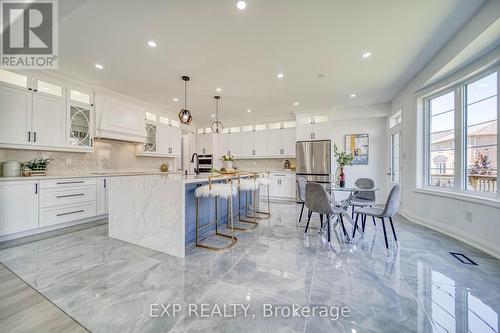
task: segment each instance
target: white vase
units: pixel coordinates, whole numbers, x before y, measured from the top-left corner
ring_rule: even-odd
[[[233,161],[223,161],[223,168],[227,170],[230,169],[234,168],[233,167]]]

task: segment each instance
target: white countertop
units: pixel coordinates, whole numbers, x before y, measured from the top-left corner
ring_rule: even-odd
[[[161,175],[180,175],[181,171],[164,172],[146,171],[110,171],[108,172],[94,172],[83,174],[62,174],[58,175],[36,176],[32,176],[24,177],[20,176],[14,177],[0,177],[0,182],[5,181],[33,180],[61,179],[80,178],[110,177],[135,176]]]

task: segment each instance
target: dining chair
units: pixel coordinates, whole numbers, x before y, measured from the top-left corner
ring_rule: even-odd
[[[301,203],[301,210],[298,222],[298,224],[300,224],[303,214],[305,203],[305,190],[307,182],[307,180],[303,177],[299,177],[297,178],[298,194],[298,198]]]
[[[358,178],[355,182],[355,186],[361,189],[351,202],[351,208],[352,206],[351,214],[351,218],[354,219],[354,211],[356,207],[371,207],[375,205],[376,199],[375,195],[375,191],[362,191],[362,189],[371,189],[375,187],[374,181],[370,178]],[[375,217],[371,217],[375,226],[376,224]]]
[[[343,221],[342,213],[345,211],[342,208],[335,206],[335,200],[330,196],[322,185],[318,183],[312,182],[306,183],[305,192],[305,206],[309,211],[307,224],[305,230],[306,234],[310,223],[311,217],[313,213],[318,213],[322,222],[323,222],[323,215],[327,215],[328,242],[330,242],[330,237],[331,231],[330,220],[332,216],[337,215],[339,219],[343,229],[344,235],[346,235],[346,230]]]
[[[384,208],[365,207],[359,208],[355,210],[356,218],[353,233],[353,239],[357,228],[358,218],[360,215],[365,216],[371,216],[374,218],[381,218],[383,230],[386,248],[388,249],[388,243],[385,225],[385,218],[388,218],[390,222],[393,235],[396,242],[397,242],[397,238],[395,230],[392,219],[397,210],[399,205],[400,193],[400,185],[395,185],[391,190],[386,202]],[[362,231],[364,232],[366,220],[362,221]]]

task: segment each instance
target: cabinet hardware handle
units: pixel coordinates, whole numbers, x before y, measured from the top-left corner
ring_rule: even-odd
[[[35,132],[33,132],[34,137],[33,140],[34,138],[33,142],[36,142],[37,140],[37,133]]]
[[[28,142],[32,141],[31,140],[31,131],[28,131]]]
[[[58,216],[63,216],[73,214],[84,212],[86,210],[80,210],[76,211],[73,211],[65,213],[61,213],[56,215],[56,216],[60,217]]]
[[[104,179],[104,188],[108,187],[107,186],[107,179]]]
[[[32,91],[32,88],[28,88],[29,91]]]
[[[64,182],[57,182],[57,185],[70,184],[84,183],[84,181],[68,181]]]
[[[35,183],[35,194],[38,194],[38,183]]]
[[[34,92],[37,92],[37,89],[33,89]]]
[[[90,139],[90,146],[93,147],[93,139]]]
[[[79,194],[63,195],[56,196],[56,198],[62,198],[71,197],[82,196],[85,194],[83,193],[79,193]]]
[[[95,104],[90,104],[91,107],[95,106],[93,105]]]

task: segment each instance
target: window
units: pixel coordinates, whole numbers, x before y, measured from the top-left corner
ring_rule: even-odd
[[[287,129],[288,128],[295,128],[296,126],[296,122],[294,121],[285,121],[283,125],[283,128]]]
[[[390,128],[392,128],[402,123],[402,111],[400,110],[393,115],[390,118],[389,124]]]
[[[245,125],[247,126],[243,126],[242,129],[243,132],[252,132],[253,130],[253,125]]]
[[[267,125],[265,124],[259,124],[255,125],[255,131],[259,131],[268,129],[267,128]]]
[[[498,70],[491,70],[454,84],[445,92],[432,95],[424,100],[426,120],[426,186],[445,188],[451,191],[499,198],[497,182],[498,148],[498,119],[499,115],[498,98]]]
[[[198,134],[204,134],[204,129],[202,128],[198,128],[197,131]]]
[[[239,133],[241,130],[241,128],[239,127],[231,127],[230,129],[230,133]]]
[[[454,170],[455,156],[454,149],[455,135],[454,126],[455,102],[454,104],[455,94],[453,91],[429,100],[429,127],[430,131],[429,152],[428,160],[429,164],[429,185],[441,187],[454,187]]]
[[[394,183],[399,184],[400,182],[400,133],[398,132],[391,135],[391,181]]]
[[[496,72],[469,84],[465,88],[465,114],[466,124],[465,128],[466,138],[466,178],[465,182],[467,190],[479,192],[496,192],[497,168],[497,75]]]

